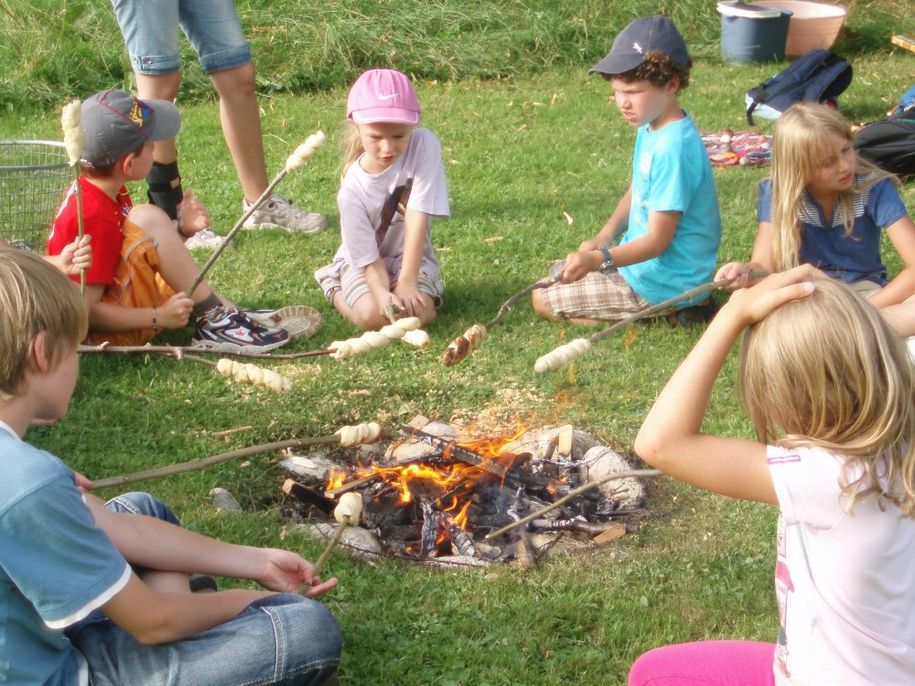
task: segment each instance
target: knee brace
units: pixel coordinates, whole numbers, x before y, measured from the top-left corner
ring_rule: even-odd
[[[183,191],[177,161],[166,164],[155,162],[146,178],[148,186],[148,194],[149,202],[163,209],[173,220],[177,219],[178,207],[183,198]]]

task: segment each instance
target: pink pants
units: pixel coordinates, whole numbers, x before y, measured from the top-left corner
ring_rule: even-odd
[[[641,655],[632,666],[628,678],[628,686],[774,686],[773,660],[775,647],[773,643],[722,640],[718,641],[705,641],[671,645],[653,649]]]

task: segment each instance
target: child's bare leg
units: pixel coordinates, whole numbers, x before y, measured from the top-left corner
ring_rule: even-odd
[[[437,311],[435,307],[434,299],[428,294],[421,291],[420,296],[422,300],[422,307],[416,314],[420,319],[422,325],[424,326],[434,320],[437,315]]]
[[[189,579],[189,575],[181,572],[174,572],[156,571],[152,570],[142,574],[142,579],[149,587],[159,592],[182,592],[186,593],[190,591]]]
[[[161,99],[173,102],[177,95],[181,80],[180,72],[176,71],[172,73],[159,75],[150,75],[136,74],[138,97],[142,99]],[[177,151],[174,139],[155,142],[154,147],[154,161],[164,164],[171,163],[177,161]]]
[[[334,295],[334,306],[346,319],[356,326],[364,330],[377,330],[389,323],[381,313],[381,307],[372,294],[368,292],[358,298],[352,306],[346,303],[341,291],[337,291]]]
[[[185,291],[199,272],[199,268],[170,219],[161,209],[152,205],[139,205],[132,210],[128,218],[156,242],[160,261],[160,274],[168,285],[177,292]],[[214,293],[206,283],[202,282],[195,288],[194,293],[187,295],[196,303],[201,303]]]

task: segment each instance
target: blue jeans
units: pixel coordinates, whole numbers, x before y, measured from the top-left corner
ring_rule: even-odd
[[[150,686],[257,686],[265,685],[318,686],[335,674],[342,648],[341,632],[331,613],[320,603],[296,594],[278,594],[257,601],[229,621],[183,640],[156,646],[141,645],[98,610],[68,629],[67,634],[73,644],[87,659],[91,686],[118,686],[124,684]],[[109,509],[149,515],[177,524],[177,519],[167,506],[146,493],[130,493],[116,498],[106,504]]]
[[[182,29],[195,51],[202,66],[207,73],[241,66],[251,61],[251,53],[240,24],[233,0],[111,0],[134,70],[138,74],[154,76],[176,72],[180,68],[178,27]]]

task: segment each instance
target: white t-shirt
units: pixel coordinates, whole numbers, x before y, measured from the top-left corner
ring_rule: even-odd
[[[449,216],[450,210],[440,142],[430,130],[420,128],[413,131],[409,144],[403,155],[390,167],[377,174],[367,173],[357,161],[350,166],[345,175],[337,196],[342,238],[342,243],[333,260],[338,269],[343,263],[363,269],[381,257],[384,261],[393,281],[399,274],[403,257],[404,237],[404,212],[408,207],[433,216]],[[428,276],[441,288],[438,264],[434,255],[429,231],[427,235],[419,270]]]
[[[851,515],[843,511],[844,499],[841,492],[843,458],[818,448],[781,448],[769,446],[767,451],[770,471],[780,507],[775,584],[781,623],[773,665],[777,684],[829,686],[882,685],[915,685],[915,519],[906,516],[890,502],[883,501],[883,511],[874,495],[858,500]]]

